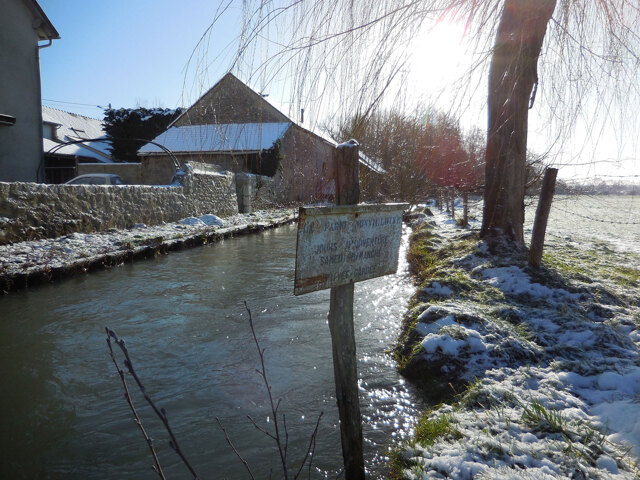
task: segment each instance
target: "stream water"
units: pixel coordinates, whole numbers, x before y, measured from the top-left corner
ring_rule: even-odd
[[[217,424],[218,416],[241,455],[249,462],[257,478],[282,478],[275,444],[249,422],[247,414],[266,429],[273,426],[266,392],[256,371],[260,362],[251,334],[243,301],[251,308],[259,341],[265,350],[266,365],[275,399],[282,398],[280,411],[286,414],[290,466],[295,467],[305,452],[318,415],[323,411],[310,478],[338,478],[342,463],[334,387],[330,337],[327,322],[329,291],[292,296],[296,226],[290,226],[131,264],[0,298],[0,353],[1,409],[0,478],[83,478],[90,479],[158,478],[151,469],[152,459],[123,396],[123,388],[109,356],[103,327],[108,326],[126,341],[136,369],[154,400],[168,411],[168,418],[185,453],[203,479],[249,478]],[[394,344],[408,299],[413,290],[402,251],[398,274],[356,284],[355,322],[365,442],[365,462],[374,479],[383,475],[388,448],[393,441],[407,434],[421,406],[411,386],[403,381],[386,351]],[[189,474],[169,448],[167,434],[139,395],[134,396],[137,408],[156,445],[167,478],[189,478]]]

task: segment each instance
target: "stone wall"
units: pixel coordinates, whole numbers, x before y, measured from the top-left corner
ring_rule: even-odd
[[[107,230],[111,228],[128,228],[137,223],[154,224],[175,221],[186,217],[212,213],[223,217],[238,213],[234,174],[217,174],[197,169],[185,178],[184,185],[175,187],[155,186],[50,185],[31,183],[0,183],[0,244],[38,238],[54,237],[75,232],[87,233]]]
[[[247,213],[246,204],[249,203],[250,207],[249,211],[272,208],[276,206],[280,206],[286,203],[286,199],[282,192],[277,189],[276,181],[273,177],[263,176],[245,173],[238,173],[236,176],[236,191],[238,199],[238,205],[241,213]]]
[[[282,156],[278,189],[286,193],[288,200],[309,203],[319,202],[333,199],[335,192],[335,186],[334,145],[309,131],[294,124],[284,135],[280,152]]]

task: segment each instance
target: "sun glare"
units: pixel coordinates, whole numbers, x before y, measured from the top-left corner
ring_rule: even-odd
[[[409,67],[409,79],[417,84],[419,93],[428,97],[438,98],[454,83],[461,78],[472,63],[472,55],[469,51],[464,35],[464,25],[444,20],[435,25],[426,27],[414,41],[411,50],[411,59]]]

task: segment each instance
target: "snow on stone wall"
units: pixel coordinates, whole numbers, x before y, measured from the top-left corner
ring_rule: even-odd
[[[186,217],[212,213],[223,217],[238,213],[234,174],[196,174],[187,177],[183,186],[148,186],[50,185],[18,182],[12,183],[0,182],[0,245],[30,239],[55,237],[75,232],[87,233],[115,228],[129,228],[139,223],[152,225],[179,220]]]

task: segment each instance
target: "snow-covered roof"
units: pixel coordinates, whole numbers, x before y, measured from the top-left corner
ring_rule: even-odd
[[[85,139],[107,138],[103,128],[102,121],[81,115],[63,111],[47,106],[42,106],[43,123],[56,125],[56,139],[43,138],[44,153],[49,152],[52,148],[61,143]],[[76,155],[94,158],[102,162],[112,162],[109,151],[110,143],[102,141],[93,141],[80,144],[66,145],[58,149],[54,153],[62,155]]]
[[[256,152],[271,148],[286,132],[292,123],[247,123],[245,124],[221,124],[195,125],[176,127],[172,127],[154,139],[154,142],[162,145],[174,153],[187,152]],[[144,155],[156,153],[163,153],[162,149],[156,145],[149,143],[140,149],[139,154]]]
[[[368,168],[375,173],[382,174],[386,174],[387,172],[380,163],[372,159],[363,152],[362,149],[359,149],[359,163],[364,166]],[[316,129],[312,130],[307,130],[315,135],[321,138],[335,147],[339,144],[336,142],[329,136],[323,132]]]
[[[363,152],[359,150],[359,159],[360,163],[364,165],[374,172],[380,174],[386,174],[387,172],[380,163],[375,161],[369,157]]]
[[[95,159],[97,161],[103,163],[113,163],[112,159],[104,156],[104,155],[88,148],[86,148],[81,144],[63,144],[49,139],[43,138],[43,149],[45,153],[51,153],[52,155],[75,156]]]

